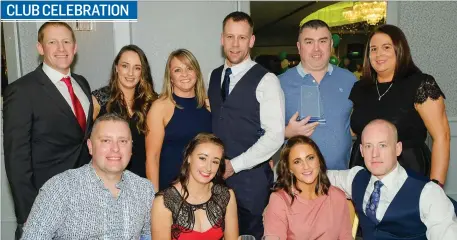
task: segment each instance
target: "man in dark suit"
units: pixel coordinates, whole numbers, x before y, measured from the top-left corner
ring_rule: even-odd
[[[93,107],[90,95],[90,87],[86,79],[79,75],[71,73],[70,69],[77,47],[74,33],[68,24],[61,22],[47,22],[41,26],[38,32],[37,50],[43,57],[43,63],[34,70],[9,85],[4,94],[4,144],[5,166],[13,197],[18,226],[16,230],[16,239],[20,239],[23,224],[27,221],[28,215],[39,190],[48,179],[68,169],[80,167],[91,160],[85,143],[92,121],[92,115]]]

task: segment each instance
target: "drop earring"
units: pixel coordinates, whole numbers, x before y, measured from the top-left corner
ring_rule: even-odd
[[[295,186],[294,187],[293,177],[294,177],[293,173],[289,173],[291,174],[290,178],[291,184],[291,189],[294,196],[296,195]]]

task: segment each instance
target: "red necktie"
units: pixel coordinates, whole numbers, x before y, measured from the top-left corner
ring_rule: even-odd
[[[84,132],[85,132],[86,126],[86,117],[82,106],[79,100],[75,94],[73,89],[70,77],[65,77],[61,79],[67,86],[68,90],[70,94],[71,99],[73,106],[75,114],[75,115],[80,126],[83,131]]]

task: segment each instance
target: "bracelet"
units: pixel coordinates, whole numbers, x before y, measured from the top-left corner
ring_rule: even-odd
[[[441,184],[438,180],[434,179],[431,179],[431,181],[437,184],[442,188],[444,188],[444,184]]]

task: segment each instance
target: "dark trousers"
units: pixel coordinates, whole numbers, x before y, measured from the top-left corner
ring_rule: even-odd
[[[17,227],[15,233],[15,240],[20,240],[21,237],[23,233],[23,225],[25,224],[17,224]]]
[[[251,235],[260,240],[264,233],[263,220],[263,212],[268,203],[274,176],[268,161],[267,161],[252,169],[239,172],[226,180],[227,185],[235,192],[238,209],[238,215],[239,231],[240,235]]]

